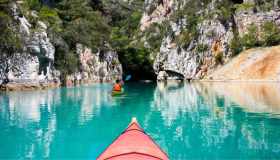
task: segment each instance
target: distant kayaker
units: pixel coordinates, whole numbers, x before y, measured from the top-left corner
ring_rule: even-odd
[[[122,91],[122,84],[120,80],[118,79],[117,79],[113,87],[113,91],[118,91],[118,92]]]

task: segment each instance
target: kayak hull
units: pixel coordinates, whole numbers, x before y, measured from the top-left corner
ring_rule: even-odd
[[[108,160],[159,160],[159,158],[153,157],[147,155],[143,155],[135,153],[130,153],[132,154],[121,155],[116,157],[112,157]]]
[[[126,130],[96,159],[99,160],[167,160],[169,159],[166,153],[163,151],[161,149],[144,131],[139,125],[136,120],[135,120],[130,123],[130,124]]]
[[[120,90],[122,91],[112,91],[112,96],[114,96],[123,95],[124,93],[124,89]]]

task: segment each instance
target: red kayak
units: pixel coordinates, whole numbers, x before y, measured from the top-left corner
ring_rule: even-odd
[[[96,159],[99,160],[167,160],[169,159],[166,153],[160,149],[160,148],[144,131],[139,125],[136,120],[136,118],[133,118],[132,121],[124,132]]]

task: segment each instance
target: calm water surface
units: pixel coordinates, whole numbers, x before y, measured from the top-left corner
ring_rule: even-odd
[[[168,154],[172,160],[198,159],[280,159],[280,85],[274,84],[248,83],[196,83],[192,84],[182,83],[154,84],[132,83],[125,86],[126,95],[118,97],[111,97],[110,93],[111,85],[107,84],[100,84],[71,88],[66,88],[43,91],[0,93],[0,159],[23,159],[27,158],[40,159],[44,158],[55,159],[94,159],[126,128],[132,117],[137,117],[138,121],[146,131]]]

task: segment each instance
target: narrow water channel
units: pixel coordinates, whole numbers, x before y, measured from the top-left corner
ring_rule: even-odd
[[[131,83],[125,85],[125,94],[120,96],[112,97],[110,92],[111,84],[99,84],[69,88],[65,88],[41,91],[0,93],[0,159],[22,159],[27,158],[40,159],[44,158],[57,159],[94,159],[126,128],[132,117],[137,117],[140,124],[145,130],[168,154],[171,160],[201,159],[280,159],[280,85],[273,83],[190,83],[155,83]]]

